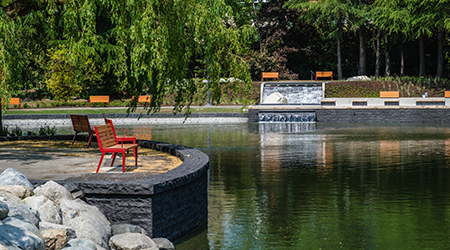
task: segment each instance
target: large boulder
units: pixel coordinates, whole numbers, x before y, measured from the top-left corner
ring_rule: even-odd
[[[63,249],[65,250],[74,250],[78,249],[89,250],[97,250],[97,246],[92,240],[80,238],[78,239],[74,239],[69,241],[67,245],[69,247],[65,248]]]
[[[115,235],[127,233],[138,233],[142,234],[147,235],[147,232],[141,227],[136,225],[128,224],[116,224],[111,226],[112,230],[112,234]]]
[[[263,102],[265,104],[287,104],[288,102],[287,98],[280,93],[278,92],[274,92],[265,98]]]
[[[0,185],[16,185],[25,186],[31,189],[35,188],[34,187],[29,180],[26,178],[27,177],[18,171],[12,168],[6,168],[0,175]]]
[[[76,233],[71,227],[63,225],[52,223],[46,222],[42,222],[42,220],[39,224],[39,227],[41,231],[48,230],[56,230],[63,231],[66,236],[67,236],[67,240],[69,241],[73,239],[76,239],[77,237]]]
[[[43,185],[39,186],[36,188],[34,190],[35,195],[41,195],[46,197],[53,201],[56,205],[60,205],[61,200],[65,199],[68,200],[72,200],[73,198],[71,193],[63,186],[53,181],[48,181]]]
[[[142,234],[136,233],[124,233],[126,234],[114,235],[114,236],[110,238],[109,244],[111,248],[111,249],[120,250],[139,250],[143,249],[150,250],[159,250],[158,246],[149,237]]]
[[[31,222],[24,218],[19,216],[10,216],[2,221],[2,224],[0,224],[0,237],[12,245],[16,246],[21,249],[34,250],[44,250],[45,248],[43,238],[38,228],[34,226]]]
[[[13,216],[18,215],[25,218],[35,225],[37,227],[38,227],[40,220],[39,213],[38,211],[33,209],[22,201],[13,195],[6,193],[0,193],[0,202],[4,203],[8,206],[9,210],[8,216]]]
[[[25,204],[29,205],[32,208],[38,211],[40,216],[41,221],[52,223],[60,224],[62,223],[62,219],[61,210],[53,201],[46,197],[41,195],[34,195],[36,196],[29,197],[25,199],[24,200]]]
[[[16,185],[2,185],[4,186],[0,186],[0,192],[7,192],[12,194],[16,196],[21,199],[32,196],[33,194],[33,190],[26,186]]]
[[[2,220],[6,218],[9,212],[9,208],[7,204],[1,201],[0,202],[0,220]]]
[[[41,231],[43,238],[44,236],[45,248],[47,250],[60,250],[65,247],[68,241],[68,236],[64,230],[56,229],[46,229],[48,230],[43,230]]]
[[[78,199],[74,200],[63,199],[61,201],[60,208],[62,212],[63,218],[63,224],[69,226],[74,229],[76,233],[78,238],[83,238],[90,239],[98,245],[104,248],[108,248],[108,240],[111,235],[111,226],[109,222],[105,216],[101,213],[97,207],[87,204],[83,201]]]
[[[155,243],[159,249],[160,250],[175,250],[174,244],[172,242],[165,238],[155,238],[153,239],[152,239]]]
[[[364,75],[360,75],[362,76],[354,76],[347,79],[346,81],[369,81],[372,79]]]

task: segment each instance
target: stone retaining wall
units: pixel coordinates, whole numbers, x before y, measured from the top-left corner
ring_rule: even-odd
[[[141,147],[149,148],[171,154],[180,158],[183,162],[180,166],[168,172],[153,176],[145,176],[145,173],[92,173],[81,175],[77,178],[69,180],[54,180],[72,191],[81,190],[87,202],[98,207],[107,218],[115,224],[126,223],[138,225],[145,229],[151,238],[167,238],[172,240],[180,237],[199,225],[207,216],[207,186],[209,175],[209,156],[198,150],[183,146],[160,142],[137,140]],[[0,140],[23,140],[27,139],[50,140],[69,140],[71,136],[64,135],[58,136],[41,136],[1,137]],[[47,180],[29,180],[35,185],[44,184]],[[79,136],[76,140],[85,140],[86,136]]]
[[[248,122],[247,116],[245,114],[237,113],[213,113],[191,114],[188,119],[185,119],[183,114],[179,114],[175,115],[171,114],[163,114],[143,115],[139,118],[139,114],[131,113],[133,114],[88,114],[90,124],[94,126],[104,124],[104,118],[114,119],[114,125],[125,125],[168,124],[193,124],[216,123],[237,123]],[[71,127],[72,125],[70,115],[66,114],[58,114],[54,115],[3,115],[3,124],[12,127],[18,126],[21,128],[29,128],[27,127],[38,128],[41,126]]]
[[[395,108],[391,109],[387,108],[379,109],[374,108],[334,109],[328,108],[326,109],[311,109],[311,112],[316,112],[316,122],[333,123],[450,123],[450,109],[446,108],[438,109],[440,108]],[[264,110],[250,109],[248,114],[249,122],[258,122],[258,116],[259,112],[265,112]],[[291,110],[291,112],[296,112],[295,110]],[[301,112],[305,112],[305,110],[301,110]]]

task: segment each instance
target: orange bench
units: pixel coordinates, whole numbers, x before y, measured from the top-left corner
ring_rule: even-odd
[[[262,75],[261,82],[266,78],[276,78],[278,83],[279,79],[279,73],[277,72],[263,72]]]
[[[445,98],[450,98],[450,91],[445,91]]]
[[[20,110],[21,106],[20,98],[11,98],[9,102],[9,105],[18,105]]]
[[[109,96],[90,96],[89,99],[89,107],[91,107],[91,103],[108,103],[108,107],[110,107],[110,103]]]
[[[133,149],[133,155],[135,159],[135,166],[137,166],[138,152],[138,144],[130,143],[125,144],[122,142],[120,143],[116,141],[113,130],[110,124],[107,124],[95,127],[95,131],[97,138],[99,148],[102,153],[96,172],[98,173],[103,159],[106,153],[112,153],[111,167],[113,166],[117,153],[122,153],[122,172],[125,173],[125,164],[126,152],[131,149]]]
[[[399,98],[399,91],[380,91],[380,98]]]
[[[318,77],[323,78],[331,78],[332,81],[333,79],[333,72],[331,71],[316,71],[315,76],[315,80],[318,80]]]
[[[90,146],[94,132],[91,127],[89,121],[88,116],[86,115],[70,115],[72,122],[73,128],[75,132],[75,134],[73,138],[72,145],[73,145],[75,140],[78,133],[85,132],[89,133],[89,138],[87,148]]]
[[[150,103],[151,101],[151,97],[148,95],[142,95],[138,97],[138,103],[144,102],[146,103]]]

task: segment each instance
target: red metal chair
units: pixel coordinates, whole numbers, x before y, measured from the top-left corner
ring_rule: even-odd
[[[103,159],[106,152],[107,153],[112,153],[112,158],[111,167],[113,166],[115,159],[117,153],[122,153],[122,172],[125,173],[125,163],[126,153],[129,149],[133,149],[133,155],[135,158],[135,166],[137,166],[138,152],[138,144],[129,144],[131,143],[124,144],[122,140],[120,144],[116,139],[111,125],[112,124],[107,124],[95,127],[95,131],[97,138],[99,148],[102,153],[98,167],[96,171],[98,173]]]
[[[135,137],[131,135],[132,136],[127,135],[128,130],[125,129],[125,131],[126,135],[121,135],[117,136],[116,131],[114,127],[113,123],[111,119],[105,118],[105,124],[109,124],[111,125],[114,136],[117,142],[133,142],[131,143],[136,144],[136,139]]]

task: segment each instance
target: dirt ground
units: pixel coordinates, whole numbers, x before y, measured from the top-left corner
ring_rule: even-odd
[[[76,141],[73,146],[70,141],[31,141],[25,140],[21,141],[0,142],[0,173],[7,168],[13,168],[21,172],[30,179],[67,179],[88,173],[95,173],[100,159],[101,154],[96,143],[92,143],[89,149],[86,148],[87,143]],[[182,164],[182,161],[178,158],[169,154],[145,148],[139,147],[138,152],[138,167],[134,166],[135,159],[131,151],[126,157],[126,173],[145,173],[146,176],[160,174],[171,170]],[[118,173],[122,172],[122,160],[119,155],[115,161],[113,167],[110,167],[111,159],[111,154],[106,154],[99,172],[104,173]]]

